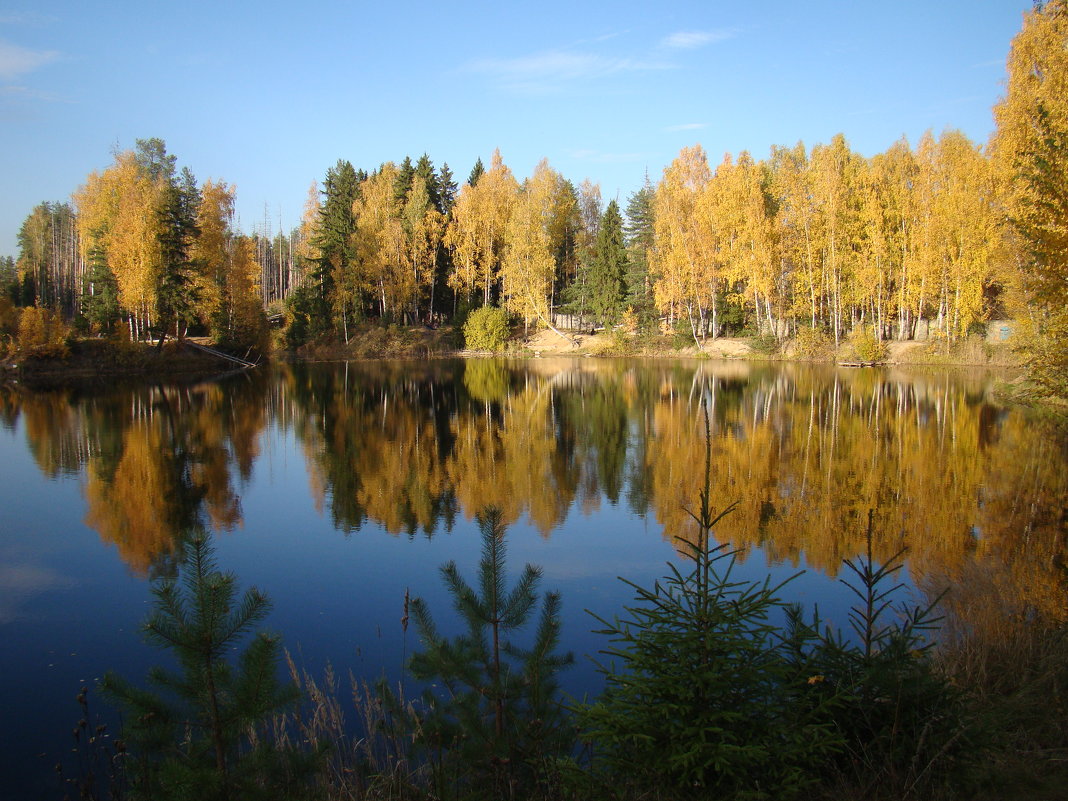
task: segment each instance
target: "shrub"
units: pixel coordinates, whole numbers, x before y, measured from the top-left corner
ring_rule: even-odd
[[[593,355],[608,357],[620,357],[633,355],[639,348],[636,336],[629,333],[621,327],[614,327],[607,331],[605,337],[591,347]]]
[[[483,306],[469,314],[463,325],[463,334],[466,347],[472,350],[485,350],[497,352],[502,351],[509,337],[509,320],[507,312],[501,308],[489,306]]]
[[[793,354],[795,358],[810,360],[832,360],[834,356],[834,347],[833,340],[822,330],[805,326],[799,327],[792,342]]]
[[[672,330],[672,347],[676,350],[694,346],[696,344],[692,328],[689,319],[684,317],[684,318],[677,319]]]
[[[752,351],[754,353],[766,356],[772,356],[779,352],[780,344],[778,340],[774,335],[767,334],[752,337],[749,340],[749,344]]]
[[[44,357],[65,356],[69,351],[67,342],[70,332],[58,313],[49,310],[31,306],[22,310],[18,325],[18,346],[24,355]]]
[[[887,346],[885,342],[877,338],[870,327],[862,325],[855,328],[849,337],[848,344],[849,356],[861,362],[869,363],[885,361],[887,354]]]

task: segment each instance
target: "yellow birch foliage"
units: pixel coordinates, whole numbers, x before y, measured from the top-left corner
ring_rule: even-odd
[[[161,262],[157,238],[159,222],[155,212],[162,184],[153,180],[140,169],[131,150],[116,155],[114,164],[101,173],[93,172],[72,197],[78,212],[79,228],[84,258],[88,259],[88,250],[95,244],[102,246],[118,285],[121,306],[141,317],[151,317],[155,311],[155,281]]]
[[[1049,0],[1025,15],[1023,28],[1013,41],[1007,64],[1008,83],[1006,96],[995,109],[997,129],[994,141],[997,164],[1005,183],[1005,200],[1008,214],[1018,231],[1028,252],[1030,288],[1035,299],[1062,307],[1068,306],[1068,190],[1064,187],[1068,174],[1068,0]]]
[[[655,244],[651,260],[652,271],[657,277],[654,287],[654,297],[659,311],[673,319],[686,313],[693,327],[704,320],[705,310],[709,307],[716,284],[715,253],[707,216],[699,212],[698,201],[711,179],[711,173],[704,150],[699,144],[682,150],[677,158],[665,169],[663,178],[656,190],[654,205],[655,213]]]
[[[197,223],[200,233],[192,248],[192,256],[200,267],[196,283],[197,293],[200,300],[201,316],[205,323],[220,316],[224,307],[224,295],[230,269],[230,224],[233,214],[235,198],[233,189],[224,183],[207,180],[201,188],[201,203],[198,210]]]
[[[550,305],[556,268],[555,256],[576,210],[575,198],[561,175],[551,168],[544,158],[537,166],[532,176],[525,182],[517,200],[507,228],[506,247],[501,266],[502,286],[507,306],[527,322],[538,320],[547,325],[551,325]]]
[[[417,287],[413,273],[404,267],[406,260],[406,241],[395,191],[397,168],[392,162],[386,162],[377,172],[361,185],[360,197],[354,203],[356,222],[355,236],[357,252],[358,274],[342,274],[335,272],[334,278],[337,295],[350,305],[353,299],[362,288],[372,289],[383,315],[398,314],[415,298]]]
[[[908,143],[903,137],[884,153],[874,156],[866,175],[864,222],[866,229],[865,259],[869,270],[879,274],[878,292],[873,313],[878,324],[896,323],[896,336],[902,340],[909,331],[915,221],[915,184],[917,169],[916,160]],[[861,276],[861,284],[870,279],[871,272]]]
[[[1034,330],[1029,333],[1029,363],[1033,377],[1046,392],[1068,398],[1068,0],[1049,0],[1025,15],[1022,31],[1014,38],[1007,65],[1008,83],[1006,96],[995,110],[997,129],[993,144],[1004,193],[1004,203],[1018,246],[1028,306],[1026,316]]]
[[[779,207],[775,222],[776,235],[783,257],[791,266],[785,303],[787,313],[794,318],[807,321],[812,328],[816,327],[823,319],[823,283],[822,262],[817,258],[816,213],[814,199],[808,185],[809,163],[804,145],[800,142],[792,148],[773,147],[771,162],[773,191]]]
[[[705,209],[712,236],[717,243],[718,258],[722,265],[722,276],[733,297],[752,309],[761,328],[773,325],[772,301],[775,287],[774,255],[772,222],[767,207],[767,199],[763,186],[763,168],[753,161],[748,152],[743,151],[735,162],[728,153],[710,181],[701,201]]]
[[[818,145],[813,147],[809,164],[809,188],[813,195],[816,212],[816,247],[822,262],[822,291],[826,299],[825,317],[834,333],[836,341],[847,325],[846,291],[854,279],[855,261],[854,245],[858,225],[856,191],[861,159],[851,151],[843,135],[837,134],[829,145]]]
[[[444,234],[445,217],[431,204],[425,181],[415,179],[403,211],[405,233],[407,238],[406,269],[410,272],[415,289],[418,294],[433,285],[439,245]]]
[[[935,198],[935,213],[939,221],[938,245],[942,267],[940,271],[943,327],[948,337],[955,338],[964,335],[972,323],[987,319],[984,304],[984,291],[995,275],[995,263],[1002,236],[993,173],[989,159],[959,131],[947,131],[940,138],[938,144],[940,171],[939,190]]]
[[[519,186],[511,171],[504,163],[499,151],[495,149],[489,170],[482,174],[475,187],[465,184],[458,196],[444,239],[453,256],[454,269],[448,280],[449,286],[472,295],[481,287],[485,304],[490,302],[492,288],[498,279],[498,271],[505,244],[507,229],[518,194]]]

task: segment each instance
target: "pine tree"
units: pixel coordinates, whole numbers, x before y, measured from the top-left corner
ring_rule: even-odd
[[[109,671],[104,678],[101,688],[124,708],[126,721],[123,732],[130,758],[131,788],[134,797],[152,799],[187,798],[231,800],[257,798],[287,798],[299,795],[299,778],[311,765],[293,752],[268,749],[261,739],[253,746],[249,733],[261,729],[269,717],[294,703],[299,696],[295,686],[278,681],[279,639],[260,631],[233,665],[227,658],[240,640],[269,613],[268,598],[253,587],[238,602],[235,576],[218,572],[208,538],[202,531],[193,536],[180,566],[181,583],[169,578],[154,584],[155,607],[143,627],[149,643],[173,650],[181,671],[177,673],[154,667],[147,676],[152,689],[140,688]]]
[[[434,764],[467,773],[473,789],[498,797],[510,787],[532,781],[531,766],[540,759],[569,754],[573,740],[558,694],[556,674],[574,661],[571,654],[556,654],[560,632],[560,596],[552,591],[543,595],[540,619],[530,647],[524,648],[510,637],[529,623],[536,603],[541,570],[528,564],[510,592],[505,585],[505,529],[499,508],[488,508],[477,517],[482,536],[482,551],[477,588],[464,581],[453,561],[441,569],[454,605],[466,624],[467,632],[451,639],[440,634],[424,599],[413,599],[410,609],[425,648],[410,659],[411,675],[436,684],[423,694],[425,712],[416,729],[417,742],[428,750]],[[492,788],[484,786],[486,778],[493,782]]]
[[[428,154],[424,153],[418,160],[414,168],[413,181],[419,181],[424,185],[430,202],[439,213],[444,213],[437,172]]]
[[[198,235],[197,216],[201,199],[195,178],[189,168],[184,168],[179,179],[168,178],[164,184],[156,211],[158,226],[156,238],[159,245],[160,263],[156,283],[156,301],[160,330],[158,347],[162,347],[169,325],[177,325],[179,337],[183,324],[187,325],[194,320],[197,299],[195,287],[195,266],[191,258],[191,248]]]
[[[19,281],[14,257],[8,256],[0,258],[0,296],[9,298],[13,304],[18,300],[19,292]]]
[[[398,167],[394,187],[394,201],[399,205],[403,205],[407,198],[412,188],[412,183],[416,173],[415,168],[409,156],[406,156]]]
[[[589,284],[590,306],[596,318],[606,325],[615,324],[623,312],[625,296],[625,279],[627,264],[627,255],[624,243],[622,219],[617,201],[611,200],[602,217],[594,246],[593,258],[588,278]]]
[[[448,282],[448,277],[454,272],[450,249],[444,245],[444,238],[439,246],[435,266],[435,279],[434,286],[438,288],[434,295],[431,312],[445,312],[455,308],[455,294]],[[437,194],[439,201],[439,209],[447,225],[457,198],[458,187],[452,172],[447,163],[443,163],[436,177]]]
[[[322,190],[323,200],[319,208],[311,240],[311,249],[316,255],[310,259],[314,264],[310,277],[310,284],[307,301],[313,306],[309,318],[312,328],[308,333],[313,337],[326,333],[331,327],[331,309],[337,277],[354,269],[356,260],[354,237],[356,223],[353,206],[360,194],[361,177],[349,161],[339,160],[336,165],[327,171]]]
[[[135,149],[134,158],[140,171],[153,181],[171,181],[175,174],[177,157],[167,153],[164,140],[155,137],[147,139],[135,139]]]
[[[485,173],[485,169],[480,157],[477,160],[470,173],[467,183],[470,187],[475,187],[481,177]]]
[[[108,265],[103,246],[96,242],[90,248],[87,255],[89,263],[85,291],[82,296],[81,307],[86,318],[91,324],[97,326],[101,331],[110,332],[121,317],[121,309],[119,303],[119,294],[117,282]]]
[[[649,255],[655,243],[654,214],[654,204],[655,190],[646,177],[645,185],[629,197],[626,213],[625,237],[628,254],[628,266],[626,276],[627,293],[626,304],[634,309],[643,327],[650,327],[655,316],[652,289],[652,277],[649,272]]]
[[[437,191],[440,204],[439,209],[441,213],[447,216],[451,213],[452,208],[455,203],[458,189],[455,179],[447,163],[444,162],[438,173],[437,180]]]

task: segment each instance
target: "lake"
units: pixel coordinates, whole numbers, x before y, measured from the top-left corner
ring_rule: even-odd
[[[985,372],[860,369],[736,362],[575,359],[483,360],[276,366],[197,385],[149,384],[43,393],[0,388],[0,706],[4,711],[0,771],[11,798],[55,792],[53,766],[72,745],[70,733],[81,714],[74,696],[110,668],[136,681],[167,656],[141,642],[139,627],[151,605],[151,579],[174,575],[183,544],[197,527],[213,532],[219,566],[267,593],[274,605],[266,626],[281,635],[296,662],[318,676],[329,662],[342,674],[400,679],[403,662],[418,646],[416,633],[401,627],[405,591],[428,600],[442,631],[460,630],[440,580],[439,566],[452,559],[469,578],[479,562],[480,539],[473,515],[490,505],[501,508],[506,523],[510,576],[529,561],[544,569],[543,590],[559,590],[564,600],[564,647],[576,652],[576,664],[563,677],[569,694],[596,693],[601,682],[589,655],[600,647],[588,610],[611,618],[634,594],[618,577],[650,586],[695,532],[690,516],[707,475],[715,507],[739,502],[714,535],[739,549],[739,577],[782,580],[804,570],[782,592],[845,627],[851,593],[839,580],[842,563],[863,551],[868,510],[874,510],[873,552],[880,561],[907,547],[904,583],[919,603],[948,588],[947,607],[958,627],[994,626],[1005,614],[1065,616],[1065,557],[1068,550],[1068,439],[1028,412],[993,400],[994,375]],[[89,695],[95,712],[111,715],[99,697]]]

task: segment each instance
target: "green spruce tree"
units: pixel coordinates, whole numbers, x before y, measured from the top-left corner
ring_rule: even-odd
[[[471,171],[467,183],[472,187],[476,186],[481,176],[485,173],[485,169],[480,157],[478,157]]]
[[[655,243],[654,206],[655,191],[647,176],[643,187],[629,197],[626,212],[625,238],[628,254],[628,266],[626,276],[626,305],[634,309],[642,326],[648,328],[654,324],[656,313],[652,292],[653,278],[649,271],[649,255]]]
[[[466,626],[466,633],[450,638],[439,633],[426,602],[417,597],[410,605],[424,649],[411,658],[409,668],[414,677],[433,683],[423,696],[424,713],[413,729],[418,744],[426,749],[439,781],[450,775],[475,797],[499,798],[521,787],[531,788],[536,767],[546,759],[568,755],[574,741],[558,691],[556,675],[573,661],[572,654],[557,654],[560,631],[560,596],[552,591],[543,595],[539,622],[526,648],[513,637],[530,623],[537,604],[541,570],[528,564],[513,589],[507,590],[505,568],[505,529],[499,509],[489,508],[476,517],[482,534],[482,555],[476,587],[464,580],[453,561],[442,567],[442,574],[454,604]]]
[[[716,512],[710,496],[711,441],[707,403],[703,401],[706,445],[705,480],[698,510],[689,512],[698,529],[695,541],[681,543],[690,567],[669,565],[670,574],[647,589],[626,581],[635,591],[637,604],[625,608],[627,616],[609,621],[594,614],[610,644],[602,653],[619,662],[601,665],[607,688],[597,701],[580,709],[585,738],[597,747],[598,767],[615,792],[624,787],[641,797],[688,798],[790,798],[815,782],[813,767],[834,753],[839,740],[822,710],[833,698],[804,701],[807,677],[796,657],[813,651],[817,637],[812,627],[794,625],[786,637],[773,618],[786,607],[777,594],[784,584],[738,580],[733,574],[738,552],[713,542],[714,527],[737,506],[733,503]]]
[[[406,156],[398,167],[396,179],[394,186],[394,193],[395,199],[400,206],[404,204],[411,190],[416,171],[410,156]]]
[[[303,304],[308,308],[308,337],[315,338],[328,333],[334,326],[333,312],[335,276],[355,269],[356,257],[354,235],[356,223],[353,205],[360,192],[361,177],[349,161],[339,160],[336,165],[327,171],[322,190],[323,199],[311,239],[312,248],[318,255],[312,262],[312,267],[306,283],[307,291]]]
[[[185,327],[195,319],[197,296],[195,290],[196,266],[191,257],[191,248],[199,233],[197,218],[201,197],[195,178],[188,167],[182,170],[180,177],[167,179],[156,214],[161,224],[157,236],[161,257],[160,270],[156,280],[158,314],[160,330],[158,347],[162,348],[168,329],[173,325],[176,329],[176,336],[180,337]]]
[[[594,246],[593,256],[588,275],[590,306],[595,318],[607,326],[615,324],[623,313],[626,296],[625,280],[628,260],[624,240],[623,223],[617,201],[611,200],[602,216]]]
[[[121,317],[118,285],[113,273],[107,263],[106,254],[97,239],[88,252],[88,270],[85,283],[85,289],[81,301],[81,306],[86,319],[100,331],[106,333],[112,332],[115,324]]]
[[[279,639],[260,631],[233,664],[229,658],[239,642],[268,614],[270,603],[262,593],[253,587],[238,600],[235,576],[217,571],[207,534],[200,532],[192,537],[180,567],[181,583],[173,579],[158,580],[152,588],[156,606],[144,625],[145,638],[152,644],[171,650],[178,661],[178,673],[155,667],[148,674],[150,689],[141,688],[109,671],[101,684],[105,693],[120,704],[126,714],[123,733],[129,758],[131,796],[146,799],[269,799],[303,797],[303,781],[312,764],[294,751],[270,748],[260,736],[254,743],[251,733],[261,733],[269,718],[297,701],[296,687],[278,681]]]
[[[9,299],[13,304],[17,302],[20,292],[19,280],[14,257],[8,256],[0,258],[0,295]]]
[[[439,199],[439,211],[447,217],[450,213],[455,203],[458,189],[455,179],[452,172],[447,163],[444,162],[437,175],[437,195]]]

